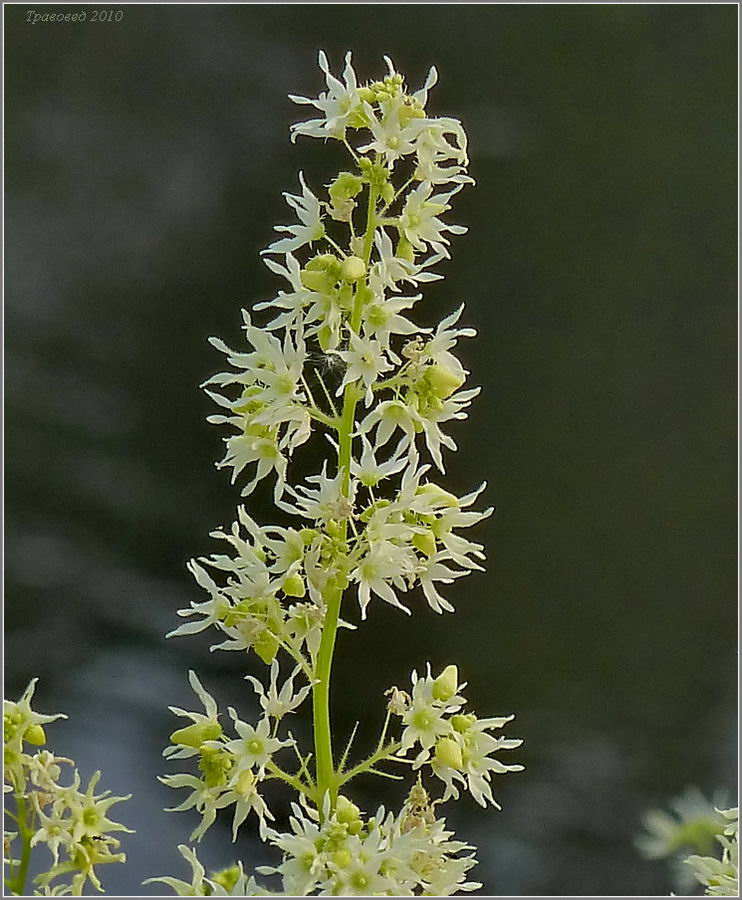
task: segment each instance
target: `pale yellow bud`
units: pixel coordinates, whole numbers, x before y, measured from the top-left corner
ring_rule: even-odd
[[[434,396],[442,400],[449,397],[464,384],[466,378],[446,367],[436,364],[426,366],[424,378]]]
[[[255,783],[255,777],[253,773],[249,768],[240,773],[235,784],[235,791],[244,796],[248,796],[253,790]]]
[[[433,682],[432,692],[434,699],[441,701],[446,701],[456,694],[458,687],[458,673],[456,665],[449,665],[443,671]]]
[[[415,251],[408,239],[401,236],[396,249],[396,256],[414,264],[415,256]]]
[[[441,507],[452,508],[459,506],[459,501],[454,495],[446,491],[434,483],[427,483],[417,487],[416,494],[429,496],[432,502]]]
[[[413,534],[412,541],[413,546],[428,557],[433,556],[436,551],[436,539],[431,531],[427,531],[424,533],[417,533]]]
[[[442,765],[459,770],[463,769],[463,762],[461,750],[456,742],[451,738],[443,738],[436,743],[435,756],[436,761]]]
[[[366,264],[360,257],[354,256],[350,256],[343,261],[341,269],[342,278],[348,282],[354,282],[358,281],[364,277],[366,273]]]
[[[260,658],[266,665],[270,665],[278,652],[279,645],[276,637],[266,629],[261,632],[256,638],[253,645],[255,651]]]
[[[283,591],[286,596],[290,597],[301,598],[305,596],[306,592],[306,586],[303,579],[298,573],[294,573],[286,578],[283,584]]]
[[[341,869],[348,867],[351,863],[353,858],[351,853],[346,849],[341,849],[334,852],[332,856],[333,861],[336,866]]]
[[[240,867],[235,865],[211,874],[210,879],[218,884],[230,894],[240,877]]]
[[[46,736],[43,727],[39,724],[34,724],[27,729],[24,735],[24,740],[35,746],[43,746],[46,742]]]
[[[456,732],[463,733],[469,729],[476,721],[476,716],[471,714],[458,714],[451,717],[451,724]]]
[[[201,723],[195,723],[189,726],[174,731],[170,736],[170,740],[172,744],[190,747],[197,749],[206,741],[217,740],[222,734],[222,729],[218,722],[205,722]]]
[[[360,818],[360,808],[343,795],[337,797],[336,810],[336,817],[338,822],[346,824],[356,821]]]

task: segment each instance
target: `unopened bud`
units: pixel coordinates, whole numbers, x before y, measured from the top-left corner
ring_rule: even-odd
[[[328,191],[334,202],[340,200],[347,200],[356,196],[362,191],[363,183],[360,177],[348,172],[341,172],[334,181],[329,186]]]
[[[437,506],[448,508],[454,508],[459,506],[459,500],[452,494],[446,491],[434,483],[430,482],[419,486],[416,491],[416,494],[425,496],[433,503]]]
[[[170,740],[172,744],[190,747],[197,749],[201,747],[204,742],[218,739],[222,734],[222,730],[221,725],[217,722],[205,722],[193,724],[175,731],[170,736]]]
[[[400,237],[397,246],[395,255],[411,263],[414,263],[415,257],[415,251],[408,239],[404,237]]]
[[[463,767],[463,762],[461,750],[455,740],[448,738],[443,738],[436,743],[435,756],[436,761],[442,765],[459,770]]]
[[[341,269],[342,278],[348,282],[354,282],[358,281],[366,275],[366,265],[363,259],[356,256],[350,256],[344,260]]]
[[[216,872],[210,875],[210,879],[218,884],[222,887],[230,894],[240,878],[240,867],[235,865]]]
[[[469,729],[476,721],[476,716],[471,714],[458,714],[451,717],[451,723],[455,731],[459,733],[463,733]]]
[[[322,293],[329,293],[340,278],[340,260],[333,254],[319,254],[308,261],[305,267],[301,270],[300,277],[302,283],[307,289]]]
[[[424,378],[431,390],[434,396],[442,400],[449,397],[464,384],[465,378],[461,375],[444,366],[434,364],[426,367]]]
[[[350,312],[353,308],[354,300],[353,285],[349,281],[341,285],[337,293],[339,303],[342,308]]]
[[[326,272],[314,271],[303,269],[300,273],[300,280],[302,285],[308,290],[320,293],[330,293],[335,282],[329,278]]]
[[[322,350],[326,353],[336,346],[335,334],[330,326],[324,325],[320,327],[317,333],[318,341]]]
[[[433,556],[436,551],[436,539],[431,531],[425,531],[427,532],[413,534],[412,541],[413,546],[428,557]]]
[[[338,822],[346,824],[356,821],[360,819],[360,811],[359,807],[343,795],[339,795],[337,799],[336,808],[336,817]]]
[[[334,254],[319,254],[308,261],[305,268],[310,271],[326,271],[337,267],[339,261]]]
[[[34,724],[27,729],[24,735],[24,740],[35,746],[43,746],[46,742],[46,736],[43,727],[39,724]]]
[[[255,638],[253,646],[255,651],[260,658],[266,665],[270,665],[277,654],[279,645],[275,636],[265,629]]]
[[[334,852],[332,856],[333,863],[339,868],[342,869],[348,867],[351,863],[353,858],[351,853],[346,849],[341,849]]]
[[[449,665],[443,671],[433,682],[432,692],[434,699],[441,701],[446,701],[456,694],[458,687],[458,673],[456,665]]]
[[[306,592],[306,586],[303,579],[298,573],[294,573],[286,578],[283,584],[283,591],[286,596],[290,597],[301,598],[305,596]]]
[[[248,796],[253,790],[255,783],[255,777],[253,773],[249,768],[240,773],[235,784],[235,791],[244,796]]]

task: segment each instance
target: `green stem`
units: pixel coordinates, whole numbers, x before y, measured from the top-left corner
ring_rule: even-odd
[[[401,746],[401,742],[397,741],[390,744],[385,747],[379,748],[370,756],[365,760],[343,775],[340,781],[340,787],[358,775],[371,770],[376,763],[386,759],[391,759]],[[396,761],[401,762],[407,761],[397,758]]]
[[[311,792],[309,788],[301,782],[299,778],[288,773],[283,770],[270,760],[266,765],[267,770],[271,775],[284,781],[290,785],[298,792],[311,796]]]
[[[321,813],[324,795],[329,792],[331,808],[336,804],[339,779],[334,766],[330,720],[330,685],[332,664],[341,604],[345,586],[345,576],[335,577],[325,597],[326,609],[322,635],[316,663],[315,682],[313,689],[313,718],[316,770],[316,793]],[[342,411],[338,431],[338,470],[342,475],[343,492],[347,497],[350,487],[350,467],[356,407],[359,397],[355,384],[347,384],[344,391]],[[376,213],[379,191],[377,184],[370,184],[366,228],[363,245],[363,258],[367,268],[370,261],[375,230],[377,225]],[[357,334],[360,330],[365,292],[365,284],[359,284],[356,289],[349,326],[352,332]],[[348,523],[346,518],[341,527],[340,543],[347,541]]]
[[[19,791],[16,795],[18,818],[18,832],[22,842],[22,851],[18,870],[14,880],[8,882],[8,886],[16,895],[21,896],[25,895],[25,886],[30,862],[31,850],[31,841],[34,831],[26,821],[27,810],[25,797]]]

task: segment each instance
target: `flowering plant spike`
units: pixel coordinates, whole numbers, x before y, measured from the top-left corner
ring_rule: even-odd
[[[18,701],[4,700],[4,789],[6,800],[4,815],[9,824],[4,833],[4,887],[12,894],[26,896],[31,866],[31,857],[37,847],[45,846],[51,858],[47,857],[48,869],[37,873],[33,879],[35,894],[80,896],[89,881],[98,891],[104,891],[95,867],[105,864],[126,861],[125,853],[117,852],[121,841],[111,836],[112,832],[132,833],[129,828],[108,818],[112,806],[131,797],[112,797],[109,791],[94,793],[102,774],[95,771],[85,790],[81,790],[81,778],[72,760],[41,748],[47,744],[45,725],[67,717],[63,714],[44,715],[33,711],[31,704],[38,679],[34,677]]]
[[[248,497],[262,479],[272,481],[275,506],[295,518],[295,526],[259,525],[242,504],[231,527],[213,532],[223,551],[190,561],[189,569],[207,597],[178,612],[186,620],[171,636],[214,629],[220,637],[213,648],[253,653],[267,666],[268,684],[249,676],[263,712],[257,722],[245,720],[230,706],[225,715],[194,672],[189,677],[200,707],[195,711],[170,708],[182,720],[163,755],[185,763],[186,772],[162,776],[163,783],[188,792],[176,810],[195,809],[200,817],[190,839],[198,842],[222,809],[231,809],[234,837],[244,822],[255,822],[262,838],[279,851],[277,865],[257,870],[282,881],[262,888],[239,865],[208,877],[192,847],[179,848],[193,869],[192,881],[159,878],[180,894],[233,894],[446,895],[481,887],[467,877],[476,862],[470,845],[454,839],[437,807],[467,790],[480,805],[494,804],[491,777],[524,768],[499,757],[522,743],[500,735],[512,716],[480,718],[469,709],[455,664],[413,673],[409,689],[389,688],[385,725],[370,757],[353,762],[351,743],[338,755],[330,728],[330,682],[338,627],[354,627],[341,618],[341,605],[357,600],[362,620],[379,601],[409,613],[423,598],[438,613],[453,611],[444,587],[482,567],[483,547],[464,533],[493,512],[473,508],[485,485],[459,498],[440,484],[445,452],[457,449],[449,430],[480,390],[466,387],[467,372],[454,353],[458,340],[475,336],[474,329],[459,326],[462,305],[431,330],[412,320],[421,285],[442,277],[435,269],[449,254],[450,237],[467,230],[444,219],[456,194],[469,183],[466,133],[457,119],[429,115],[428,94],[438,78],[433,67],[421,89],[411,92],[389,58],[383,79],[361,86],[347,54],[341,79],[334,76],[322,51],[318,59],[328,87],[315,99],[293,96],[292,101],[313,108],[314,117],[291,126],[292,140],[305,137],[336,141],[348,152],[347,167],[319,187],[298,174],[298,191],[284,194],[293,222],[276,227],[277,237],[262,253],[266,264],[285,283],[275,298],[254,307],[266,319],[260,326],[243,310],[245,346],[233,350],[217,337],[209,341],[227,357],[228,368],[203,385],[220,410],[208,420],[228,428],[223,466]],[[353,780],[364,774],[391,775],[385,767],[406,763],[410,784],[398,810],[362,811],[352,800]],[[314,436],[328,438],[329,459],[300,485],[290,479],[290,463],[298,448]],[[288,833],[279,831],[269,804],[269,781],[282,780],[296,791]],[[313,710],[313,748],[300,747],[285,722],[310,696]]]

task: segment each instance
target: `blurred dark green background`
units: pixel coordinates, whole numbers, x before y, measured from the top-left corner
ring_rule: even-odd
[[[492,894],[668,894],[672,886],[663,865],[641,861],[632,845],[641,812],[692,785],[734,791],[736,774],[736,5],[368,6],[125,6],[122,23],[28,24],[25,6],[6,6],[6,690],[12,697],[39,674],[38,707],[72,717],[49,730],[56,752],[73,755],[87,776],[100,765],[107,788],[136,794],[120,816],[138,832],[125,841],[131,863],[102,873],[110,892],[138,893],[146,875],[185,874],[174,846],[186,840],[196,819],[160,811],[182,795],[155,782],[173,720],[165,707],[191,703],[185,672],[194,666],[222,704],[255,711],[241,654],[209,653],[205,635],[165,642],[177,609],[200,596],[183,566],[190,556],[213,551],[208,531],[232,520],[237,494],[211,463],[222,455],[221,434],[204,422],[212,404],[197,388],[223,361],[205,342],[211,333],[238,342],[241,308],[270,297],[280,284],[258,260],[275,223],[287,221],[281,190],[293,189],[300,166],[315,187],[327,180],[342,159],[336,146],[288,141],[288,126],[304,114],[285,95],[321,90],[316,50],[326,48],[334,65],[352,48],[360,78],[377,77],[388,52],[415,87],[434,63],[442,77],[430,100],[433,113],[460,116],[469,132],[475,187],[460,194],[452,220],[469,225],[424,307],[427,325],[466,300],[466,321],[481,333],[464,351],[482,395],[456,433],[461,452],[450,461],[450,483],[460,492],[485,480],[497,514],[478,530],[489,551],[489,569],[451,588],[458,615],[439,617],[423,607],[412,620],[377,602],[363,631],[341,635],[334,702],[338,735],[347,733],[359,708],[367,746],[382,717],[382,691],[425,662],[458,662],[480,714],[517,713],[509,732],[526,740],[518,756],[528,769],[495,785],[504,811],[484,812],[468,799],[449,810],[457,828],[481,848],[478,876]],[[231,862],[228,829],[214,827],[203,844],[209,866]],[[261,845],[246,836],[235,850],[249,866],[266,861]],[[395,799],[396,785],[368,783],[357,800]],[[249,501],[258,521],[275,521],[267,489]]]

